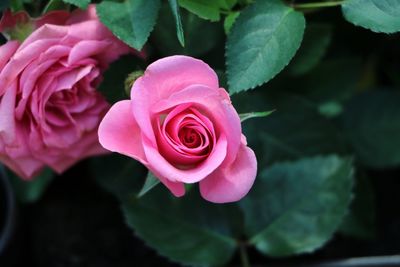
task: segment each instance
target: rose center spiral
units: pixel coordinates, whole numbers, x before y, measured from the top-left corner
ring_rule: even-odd
[[[216,139],[216,135],[214,131],[214,127],[212,121],[205,115],[196,108],[188,104],[184,104],[174,108],[166,115],[164,120],[159,119],[159,134],[158,143],[163,156],[170,162],[176,165],[183,166],[197,164],[207,158],[215,145]]]
[[[179,131],[179,136],[181,143],[190,148],[192,148],[200,146],[202,142],[202,136],[198,132],[193,129],[185,127]]]

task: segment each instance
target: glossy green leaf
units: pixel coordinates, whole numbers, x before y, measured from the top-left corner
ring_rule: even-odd
[[[140,51],[146,42],[156,22],[159,9],[161,4],[160,0],[126,0],[120,3],[104,1],[97,5],[97,12],[100,19],[117,37],[129,45]]]
[[[366,165],[375,168],[386,168],[400,165],[400,119],[400,92],[396,91],[389,91],[381,90],[379,91],[372,91],[356,96],[347,105],[343,114],[342,123],[344,130],[356,153],[358,159]]]
[[[46,5],[43,10],[42,13],[43,15],[47,13],[48,12],[55,10],[62,10],[66,9],[66,5],[67,6],[63,0],[50,0]]]
[[[156,177],[149,171],[149,172],[147,176],[144,184],[138,195],[138,197],[142,197],[156,186],[159,184],[160,184],[160,180]]]
[[[304,38],[302,43],[292,62],[290,63],[289,68],[291,74],[296,75],[301,75],[306,73],[315,67],[320,61],[325,54],[330,43],[332,38],[332,26],[325,24],[311,24],[307,26],[304,34]]]
[[[220,19],[220,15],[219,4],[217,1],[213,0],[179,0],[179,5],[203,19],[207,19],[213,21],[217,21]]]
[[[86,9],[90,3],[90,0],[62,0],[66,3],[72,4],[82,9]]]
[[[243,122],[249,119],[254,118],[266,117],[273,113],[274,111],[273,109],[272,111],[256,112],[252,112],[239,114],[239,115],[241,122]]]
[[[350,22],[354,24],[371,30],[375,32],[393,33],[400,31],[400,0],[346,0],[342,6],[342,11],[345,18]]]
[[[40,198],[52,180],[54,176],[54,174],[52,170],[45,168],[39,175],[35,177],[30,181],[23,180],[11,171],[7,170],[7,173],[10,178],[11,183],[14,190],[17,198],[19,202],[24,203],[32,203],[40,199]]]
[[[24,2],[21,0],[9,0],[10,9],[14,12],[20,11],[24,9]]]
[[[251,242],[258,250],[270,256],[279,257],[314,251],[329,240],[340,224],[347,211],[350,202],[353,174],[351,160],[334,156],[306,158],[293,162],[277,163],[262,171],[252,191],[240,204],[245,214],[246,230]]]
[[[168,0],[171,10],[172,14],[173,14],[176,26],[176,34],[180,44],[183,48],[185,45],[184,31],[182,25],[182,21],[179,8],[177,1],[178,0]]]
[[[209,265],[221,265],[227,262],[231,258],[236,247],[236,242],[233,236],[233,229],[231,223],[240,221],[240,212],[232,205],[217,205],[211,204],[201,199],[196,191],[192,190],[182,199],[174,197],[165,187],[158,186],[153,192],[139,199],[134,198],[123,203],[123,209],[128,225],[134,229],[136,234],[140,237],[150,246],[156,249],[158,253],[178,262],[188,265],[202,266]]]
[[[237,3],[237,0],[216,0],[216,1],[221,9],[229,10],[233,8]]]
[[[110,193],[121,199],[125,199],[131,197],[135,197],[137,193],[138,193],[146,175],[146,168],[144,167],[138,162],[128,157],[117,154],[110,155],[93,158],[90,162],[90,168],[97,183],[103,188]]]
[[[235,93],[247,90],[260,85],[270,80],[286,66],[295,54],[300,45],[302,39],[305,26],[305,22],[303,14],[294,10],[278,0],[263,1],[259,0],[244,10],[237,19],[230,32],[226,47],[227,74],[228,78],[229,89],[231,93]]]
[[[233,12],[228,15],[225,19],[224,22],[224,29],[226,34],[229,34],[232,27],[237,18],[240,14],[240,12],[236,11],[238,12]]]

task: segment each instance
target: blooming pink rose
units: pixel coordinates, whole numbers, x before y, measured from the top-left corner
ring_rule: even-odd
[[[220,203],[237,201],[247,194],[253,183],[256,175],[257,165],[255,154],[246,144],[246,140],[241,131],[240,118],[232,105],[228,94],[223,88],[219,88],[217,75],[208,65],[201,61],[187,56],[173,56],[158,60],[149,66],[142,77],[136,80],[131,91],[131,99],[118,102],[108,111],[99,127],[99,141],[106,149],[126,155],[139,161],[143,164],[176,196],[182,196],[185,192],[184,184],[199,182],[201,195],[206,199],[212,202]]]
[[[82,158],[106,152],[98,142],[97,131],[100,120],[110,106],[95,89],[101,80],[101,74],[110,63],[122,54],[130,52],[130,48],[114,37],[110,31],[100,23],[96,15],[95,6],[91,5],[87,11],[77,10],[71,13],[59,11],[51,13],[37,20],[32,20],[24,13],[11,14],[7,11],[0,22],[0,29],[4,34],[29,30],[34,31],[21,43],[17,41],[10,41],[0,47],[0,160],[20,176],[26,179],[32,178],[47,166],[58,172],[62,172]]]

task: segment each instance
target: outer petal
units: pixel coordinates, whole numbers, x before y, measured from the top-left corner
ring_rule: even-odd
[[[68,59],[68,65],[72,65],[78,63],[78,61],[95,55],[101,53],[108,53],[104,50],[110,46],[111,42],[108,41],[84,40],[76,44],[71,50]]]
[[[35,159],[31,157],[11,158],[8,157],[3,155],[0,155],[0,161],[13,171],[21,178],[24,180],[30,180],[40,173],[42,170],[44,166],[44,164],[38,160]]]
[[[257,171],[257,161],[254,152],[244,144],[242,144],[239,150],[236,160],[230,165],[224,168],[220,168],[200,182],[200,190],[202,197],[209,201],[216,203],[224,203],[237,201],[244,197],[248,193],[254,182]]]
[[[69,26],[65,26],[68,30],[68,35],[65,40],[61,40],[67,42],[70,40],[78,39],[87,41],[91,40],[110,41],[110,46],[107,51],[98,55],[97,57],[101,57],[101,63],[109,63],[115,60],[122,55],[131,52],[136,51],[131,48],[118,39],[98,20],[90,20],[79,23],[73,24]]]
[[[147,164],[147,160],[143,150],[142,143],[141,131],[132,114],[131,109],[131,105],[132,101],[128,100],[124,100],[114,104],[105,116],[100,124],[98,132],[100,144],[105,148],[111,151],[120,153],[135,159],[146,165]]]
[[[79,161],[90,156],[106,154],[110,152],[101,146],[98,140],[98,126],[96,128],[82,135],[77,141],[77,142],[65,147],[58,148],[54,146],[52,147],[38,147],[38,150],[35,151],[33,147],[31,147],[32,154],[38,159],[59,173],[61,173]],[[29,143],[33,143],[35,139],[31,138]],[[41,141],[37,139],[36,143],[40,143]]]
[[[11,82],[13,82],[23,69],[36,58],[36,56],[57,43],[57,40],[53,39],[48,39],[44,40],[38,40],[33,43],[31,43],[29,47],[22,48],[27,44],[25,43],[19,47],[17,51],[5,66],[0,74],[0,96],[4,93],[5,88],[9,86]]]
[[[8,87],[1,99],[0,104],[0,137],[5,144],[13,143],[16,135],[16,125],[14,111],[17,92],[17,83],[16,81],[9,87]]]
[[[147,167],[155,173],[160,174],[156,177],[164,177],[173,182],[195,183],[205,178],[219,167],[226,157],[227,141],[225,136],[221,135],[217,142],[217,143],[213,150],[210,154],[207,159],[198,165],[192,168],[186,169],[179,169],[170,163],[159,153],[158,149],[152,146],[148,141],[146,137],[143,138],[144,143],[143,145],[145,153],[149,163]]]
[[[28,53],[32,50],[37,53],[32,54],[36,56],[32,58],[35,58],[47,49],[60,42],[60,39],[64,37],[68,32],[68,28],[64,26],[45,24],[30,34],[24,41],[18,50],[18,52],[22,51],[25,48],[35,43],[41,44],[36,47],[29,47],[25,53]],[[52,39],[53,43],[50,42]]]
[[[215,72],[207,64],[200,60],[190,57],[177,55],[179,56],[172,56],[163,58],[156,61],[149,65],[146,70],[144,75],[142,77],[145,88],[142,87],[136,88],[134,84],[131,96],[132,99],[139,96],[144,90],[149,91],[154,96],[155,100],[166,98],[173,93],[179,91],[192,84],[200,84],[218,90],[219,88],[218,78]]]
[[[0,71],[1,71],[8,61],[19,47],[19,43],[16,41],[10,41],[5,44],[1,46],[0,47]]]
[[[133,117],[131,111],[131,100],[125,100],[116,103],[107,113],[100,124],[98,133],[100,144],[105,148],[111,151],[120,153],[133,158],[139,161],[143,164],[149,167],[145,156],[143,150],[140,130]],[[173,182],[165,178],[156,171],[154,173],[167,188],[177,197],[183,196],[185,192],[184,184],[179,182]]]
[[[180,182],[173,182],[163,177],[158,173],[157,172],[153,172],[153,173],[171,192],[174,196],[179,197],[183,196],[185,193],[185,188],[184,183]]]

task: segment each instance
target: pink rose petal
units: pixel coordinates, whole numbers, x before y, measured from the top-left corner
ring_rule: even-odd
[[[111,151],[120,153],[132,157],[145,164],[147,164],[146,157],[142,147],[142,143],[141,132],[131,112],[131,101],[126,100],[115,103],[105,116],[100,124],[98,133],[100,144],[105,148]]]
[[[10,41],[5,44],[1,46],[0,47],[0,71],[1,71],[18,48],[19,47],[19,43],[16,41]]]
[[[200,191],[203,198],[215,203],[224,203],[237,201],[244,197],[248,193],[252,186],[256,177],[257,169],[257,161],[254,152],[244,144],[242,144],[235,160],[231,165],[218,169],[204,180],[200,181]]]

